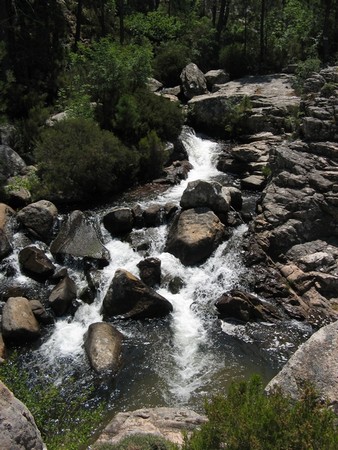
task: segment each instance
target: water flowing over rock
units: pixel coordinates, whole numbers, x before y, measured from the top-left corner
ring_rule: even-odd
[[[71,305],[73,300],[75,300],[77,296],[77,288],[75,282],[68,276],[64,277],[54,288],[51,293],[48,300],[50,305],[54,312],[57,316],[61,316],[67,312]]]
[[[4,450],[43,450],[45,447],[38,429],[32,415],[25,405],[15,397],[13,393],[0,381],[0,436],[1,448]]]
[[[49,201],[45,200],[41,200],[25,207],[17,213],[17,217],[20,222],[26,227],[33,236],[45,242],[50,242],[52,238],[52,231],[57,217],[58,211],[55,205]]]
[[[65,223],[62,225],[58,235],[52,243],[50,249],[52,254],[56,257],[62,259],[68,256],[78,258],[82,258],[94,261],[98,263],[100,267],[107,265],[110,259],[109,253],[102,243],[97,230],[94,224],[86,220],[85,215],[80,211],[76,210],[71,213]]]
[[[118,413],[103,431],[97,440],[94,445],[94,449],[99,449],[101,444],[117,444],[124,438],[134,433],[153,434],[162,437],[178,445],[182,445],[185,432],[191,432],[198,427],[207,421],[206,417],[188,409],[182,408],[177,408],[159,407],[161,408],[143,409],[133,411]]]
[[[181,79],[183,92],[186,98],[190,99],[196,96],[207,93],[207,88],[205,76],[197,66],[196,64],[190,62],[183,70],[180,76]]]
[[[33,313],[29,300],[23,297],[10,297],[4,305],[2,315],[2,334],[6,342],[11,343],[17,343],[21,344],[39,337],[40,335],[40,327]]]
[[[285,394],[297,399],[301,396],[302,390],[308,382],[316,389],[320,396],[328,400],[331,405],[338,411],[338,380],[337,376],[338,370],[338,321],[323,327],[311,336],[309,340],[302,344],[278,374],[270,382],[266,388],[267,392],[271,391],[275,387],[280,388]]]
[[[121,316],[125,318],[131,318],[136,319],[147,318],[162,317],[172,312],[172,306],[170,302],[144,283],[138,278],[126,270],[119,269],[115,273],[113,280],[103,300],[102,311],[105,316]]]
[[[54,273],[55,267],[52,262],[42,250],[35,246],[29,246],[22,249],[19,253],[19,262],[23,272],[34,279],[41,281],[45,280],[51,276]]]
[[[114,327],[110,324],[102,322],[90,324],[87,332],[84,337],[84,346],[91,366],[96,372],[101,373],[109,371],[115,374],[118,370],[120,366],[121,360],[122,343],[123,335]]]
[[[192,265],[200,263],[209,257],[225,237],[225,228],[217,216],[209,208],[197,208],[185,210],[177,215],[173,223],[170,228],[165,249],[168,252],[179,258],[182,263],[186,265]]]

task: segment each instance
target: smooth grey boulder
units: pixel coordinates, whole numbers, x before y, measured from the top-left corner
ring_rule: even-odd
[[[2,450],[41,450],[45,449],[40,432],[37,427],[32,415],[26,406],[14,396],[14,395],[0,380],[0,445]]]
[[[296,399],[300,397],[304,386],[309,383],[318,391],[319,395],[327,400],[337,408],[338,402],[338,321],[323,327],[313,334],[306,342],[302,344],[282,369],[270,382],[267,386],[265,391],[270,392],[276,387],[280,388],[282,392]]]
[[[160,407],[156,408],[145,408],[134,411],[122,412],[117,414],[101,433],[93,447],[95,449],[99,449],[102,444],[117,444],[126,437],[136,433],[151,434],[162,437],[180,446],[183,445],[185,432],[191,432],[207,421],[207,417],[185,408],[177,408]]]
[[[61,228],[57,236],[52,243],[50,247],[50,251],[57,258],[62,260],[68,256],[76,258],[83,258],[97,262],[100,267],[108,265],[110,258],[109,252],[101,241],[98,230],[94,224],[89,221],[81,211],[77,210],[71,213]]]
[[[20,344],[38,338],[40,335],[40,327],[31,309],[30,301],[24,297],[10,297],[4,305],[2,313],[2,331],[3,337],[6,343],[16,343]]]
[[[5,358],[6,354],[6,350],[5,343],[4,343],[2,334],[0,332],[0,365],[1,363]]]
[[[172,312],[173,308],[170,302],[156,292],[156,291],[149,287],[138,278],[126,270],[118,269],[115,274],[111,284],[103,300],[102,311],[104,315],[109,317],[116,316],[121,316],[125,318],[141,319],[146,318],[162,317]]]
[[[39,201],[28,205],[19,211],[17,215],[18,220],[26,227],[33,236],[45,242],[50,242],[52,238],[52,233],[53,227],[57,219],[58,211],[56,207],[52,202],[45,200],[41,200]]]
[[[190,62],[182,71],[180,77],[182,85],[183,92],[186,98],[191,99],[195,96],[206,94],[208,91],[205,77],[203,73],[196,64]]]
[[[176,216],[170,228],[166,244],[165,251],[171,253],[178,258],[185,265],[192,265],[200,263],[209,257],[225,237],[225,228],[214,212],[207,208],[195,208],[182,211],[179,215]]]
[[[61,316],[66,313],[77,296],[77,288],[75,282],[68,276],[66,276],[54,287],[50,295],[48,300],[51,307],[53,311],[57,316]]]
[[[126,207],[119,208],[114,208],[104,215],[103,220],[104,227],[113,235],[119,235],[129,233],[132,229],[134,225],[134,218],[133,213],[131,209]]]
[[[204,74],[207,82],[208,89],[212,92],[214,85],[220,85],[228,82],[230,78],[229,74],[225,72],[225,71],[221,69],[216,69],[218,70],[211,70]]]
[[[12,247],[10,242],[12,234],[11,225],[11,220],[15,213],[13,209],[9,206],[3,203],[0,203],[0,261],[8,255],[12,251]]]
[[[202,180],[196,180],[188,183],[187,187],[183,193],[180,202],[180,206],[184,209],[188,209],[202,207],[210,208],[214,213],[226,213],[229,211],[230,199],[223,188],[221,184],[215,181],[209,182]]]
[[[22,249],[19,253],[18,257],[19,261],[22,271],[30,277],[39,281],[45,280],[51,276],[54,273],[55,267],[52,262],[42,250],[35,246],[29,246]]]
[[[109,371],[116,374],[120,366],[121,360],[122,344],[123,336],[113,325],[103,322],[98,322],[90,325],[84,337],[84,347],[91,366],[97,373],[100,373]]]

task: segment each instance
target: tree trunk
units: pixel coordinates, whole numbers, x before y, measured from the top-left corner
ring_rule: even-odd
[[[231,0],[221,0],[221,4],[220,9],[219,16],[216,29],[217,29],[217,40],[220,41],[221,34],[222,32],[226,27],[229,15],[230,7]]]
[[[260,26],[260,69],[261,71],[265,58],[265,20],[266,4],[266,0],[261,0],[261,5]]]

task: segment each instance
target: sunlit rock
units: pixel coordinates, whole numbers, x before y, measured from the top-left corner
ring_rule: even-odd
[[[196,208],[182,211],[174,220],[169,232],[165,249],[168,252],[179,258],[184,265],[192,265],[200,263],[209,257],[225,237],[225,228],[214,212],[207,208]]]
[[[49,201],[45,200],[41,200],[27,206],[20,210],[17,216],[18,220],[24,225],[33,236],[46,242],[50,242],[52,238],[52,233],[53,227],[57,218],[58,211],[55,205]]]
[[[121,356],[123,335],[114,327],[110,324],[103,322],[98,322],[90,325],[84,337],[84,345],[90,364],[95,371],[99,373],[110,371],[114,374],[118,371],[121,361]]]
[[[17,343],[21,344],[39,337],[40,335],[40,327],[32,311],[29,300],[23,297],[10,297],[4,305],[2,315],[2,332],[5,342],[10,344]]]
[[[22,271],[29,276],[36,280],[41,281],[45,280],[49,277],[54,273],[55,268],[52,262],[42,250],[35,246],[29,246],[22,249],[19,253],[19,261]]]
[[[68,276],[64,277],[54,288],[51,293],[48,300],[51,307],[55,314],[58,316],[65,314],[70,307],[73,301],[77,296],[77,288],[75,282]]]
[[[147,318],[162,317],[170,313],[173,309],[171,303],[131,273],[122,269],[118,269],[115,274],[111,284],[103,300],[102,311],[104,315],[109,317],[114,316],[121,316],[125,318],[131,318],[136,319]]]

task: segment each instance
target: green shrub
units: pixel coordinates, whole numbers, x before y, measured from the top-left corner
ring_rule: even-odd
[[[141,139],[138,146],[140,154],[140,180],[144,182],[155,178],[161,175],[163,167],[164,160],[166,159],[166,155],[164,151],[164,147],[161,141],[157,135],[155,131],[151,131],[147,136]]]
[[[159,48],[153,62],[154,77],[160,81],[166,86],[176,86],[180,84],[180,75],[183,69],[191,60],[191,50],[184,44],[179,43],[176,41],[172,41],[164,44]]]
[[[238,78],[243,76],[247,74],[248,70],[249,63],[248,56],[245,55],[244,50],[243,44],[238,43],[234,43],[226,46],[221,49],[219,53],[219,64],[221,68],[228,72],[231,78]]]
[[[58,450],[62,449],[77,450],[82,446],[87,445],[94,430],[99,426],[103,416],[104,405],[90,407],[92,392],[90,388],[85,388],[84,391],[65,395],[63,391],[67,384],[73,383],[72,377],[64,380],[62,385],[55,386],[43,373],[35,373],[39,378],[39,383],[34,383],[29,378],[28,371],[22,369],[18,362],[16,353],[0,367],[0,378],[21,402],[25,404],[32,414],[44,440],[49,450]]]
[[[294,84],[294,87],[297,92],[301,93],[303,89],[304,81],[308,78],[314,73],[319,72],[321,64],[321,61],[317,58],[309,58],[299,63],[296,70],[296,76]]]
[[[231,137],[235,137],[239,135],[242,131],[243,125],[243,121],[245,120],[252,109],[252,104],[250,99],[248,96],[244,96],[239,103],[235,101],[232,103],[229,99],[228,107],[225,118],[226,123],[225,130]]]
[[[248,382],[235,383],[231,385],[227,397],[219,396],[206,403],[206,411],[209,421],[202,425],[201,429],[194,432],[190,438],[186,437],[183,450],[216,450],[220,449],[235,450],[333,450],[338,449],[338,433],[335,425],[336,417],[333,412],[319,404],[316,394],[309,386],[304,387],[302,398],[296,402],[276,391],[269,396],[265,395],[261,379],[256,375]]]
[[[336,91],[338,91],[338,84],[336,83],[325,83],[323,87],[321,89],[321,95],[324,97],[329,97],[335,94]]]
[[[104,444],[94,448],[96,450],[176,450],[179,448],[162,437],[150,434],[134,434],[123,439],[117,444]]]
[[[62,121],[42,133],[41,139],[36,148],[35,154],[42,183],[46,191],[46,195],[59,196],[74,200],[81,200],[90,197],[100,196],[119,191],[133,182],[138,169],[139,158],[137,152],[124,146],[113,133],[100,129],[94,121],[79,118]]]

